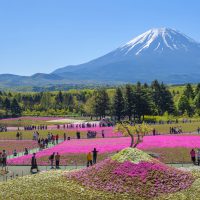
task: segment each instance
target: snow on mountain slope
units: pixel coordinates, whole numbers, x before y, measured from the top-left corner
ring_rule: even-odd
[[[87,79],[121,81],[129,81],[133,82],[138,81],[148,82],[154,79],[170,82],[170,76],[173,80],[173,83],[176,82],[175,77],[184,77],[184,81],[189,77],[188,81],[194,76],[190,73],[200,74],[200,44],[187,36],[173,29],[167,28],[153,28],[138,36],[111,52],[103,56],[86,63],[74,66],[69,66],[55,70],[53,73],[58,74],[64,77],[76,79],[77,77],[80,79]],[[181,79],[176,81],[180,83]]]
[[[182,49],[183,50],[188,51],[190,47],[197,44],[194,40],[179,32],[172,29],[166,28],[161,28],[157,29],[151,29],[135,38],[127,43],[123,46],[122,45],[121,50],[127,49],[126,54],[130,52],[133,48],[137,48],[137,52],[134,54],[136,55],[140,54],[143,51],[153,46],[153,51],[157,51],[161,52],[165,49],[168,48],[171,50],[178,50]]]

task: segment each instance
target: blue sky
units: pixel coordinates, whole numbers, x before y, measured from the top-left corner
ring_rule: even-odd
[[[49,73],[57,68],[73,64],[79,64],[90,60],[100,56],[114,49],[147,30],[151,28],[160,27],[168,27],[177,29],[200,42],[200,28],[199,24],[200,14],[200,0],[110,0],[19,0],[0,0],[0,73],[8,73],[24,75],[30,75],[39,72]]]

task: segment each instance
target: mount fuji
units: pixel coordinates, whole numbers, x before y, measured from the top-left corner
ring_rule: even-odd
[[[173,83],[196,82],[200,81],[200,44],[187,36],[175,30],[168,28],[154,28],[156,29],[151,29],[144,33],[136,37],[124,45],[109,53],[103,56],[84,64],[73,66],[69,66],[55,70],[53,74],[59,75],[65,77],[82,80],[116,81],[129,82],[135,82],[139,81],[144,82],[149,82],[155,79],[169,83]]]
[[[119,83],[125,83],[129,82],[134,83],[138,81],[148,83],[156,79],[165,83],[176,84],[184,83],[188,82],[193,83],[200,82],[200,44],[189,37],[176,30],[168,28],[155,28],[149,30],[109,53],[103,56],[86,63],[78,65],[72,65],[61,68],[58,69],[49,74],[38,73],[31,76],[20,76],[9,74],[4,74],[0,75],[0,88],[6,88],[30,86],[40,86],[40,87],[52,85],[74,84],[92,84],[96,83],[100,84]]]

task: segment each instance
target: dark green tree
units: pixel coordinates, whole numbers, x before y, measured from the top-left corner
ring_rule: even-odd
[[[194,100],[194,104],[196,109],[200,110],[200,91],[196,96]]]
[[[6,112],[6,115],[9,116],[11,111],[11,105],[10,100],[6,97],[3,103],[3,106]]]
[[[136,86],[135,90],[134,91],[135,105],[134,116],[138,118],[139,122],[141,121],[141,118],[142,116],[144,121],[144,115],[152,114],[151,113],[151,105],[152,103],[150,94],[148,93],[146,89],[145,89],[140,86]]]
[[[11,103],[11,113],[13,117],[17,117],[21,116],[21,108],[16,99],[14,98]]]
[[[130,85],[126,85],[125,90],[125,115],[128,116],[130,122],[130,120],[131,120],[134,113],[135,105],[135,99],[132,86]]]
[[[200,83],[198,83],[195,89],[195,95],[197,95],[200,91]]]
[[[174,111],[174,107],[173,98],[170,92],[163,83],[159,84],[160,83],[156,80],[154,81],[153,81],[151,86],[152,90],[152,99],[155,105],[156,111],[158,115],[162,115],[167,111],[169,113],[173,113]]]
[[[63,97],[63,95],[61,91],[59,91],[57,95],[55,97],[55,103],[56,103],[55,107],[59,109],[62,109]]]
[[[189,99],[191,98],[192,100],[194,97],[194,92],[191,84],[189,82],[186,86],[185,90],[184,90],[183,94]]]
[[[117,88],[114,96],[113,105],[113,115],[116,116],[118,121],[120,121],[124,114],[125,107],[125,103],[122,91],[120,88]]]
[[[94,92],[94,101],[95,103],[94,108],[96,116],[99,116],[100,118],[101,120],[101,118],[106,116],[107,112],[109,109],[109,98],[107,93],[105,89],[99,89]]]
[[[192,108],[189,102],[189,100],[187,96],[186,95],[182,95],[180,99],[179,100],[178,105],[178,109],[180,113],[180,114],[184,114],[186,111],[188,115],[191,116],[192,116]]]

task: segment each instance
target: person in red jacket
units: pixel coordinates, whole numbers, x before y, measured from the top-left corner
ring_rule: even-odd
[[[56,136],[52,135],[52,144],[55,145],[55,137]]]

